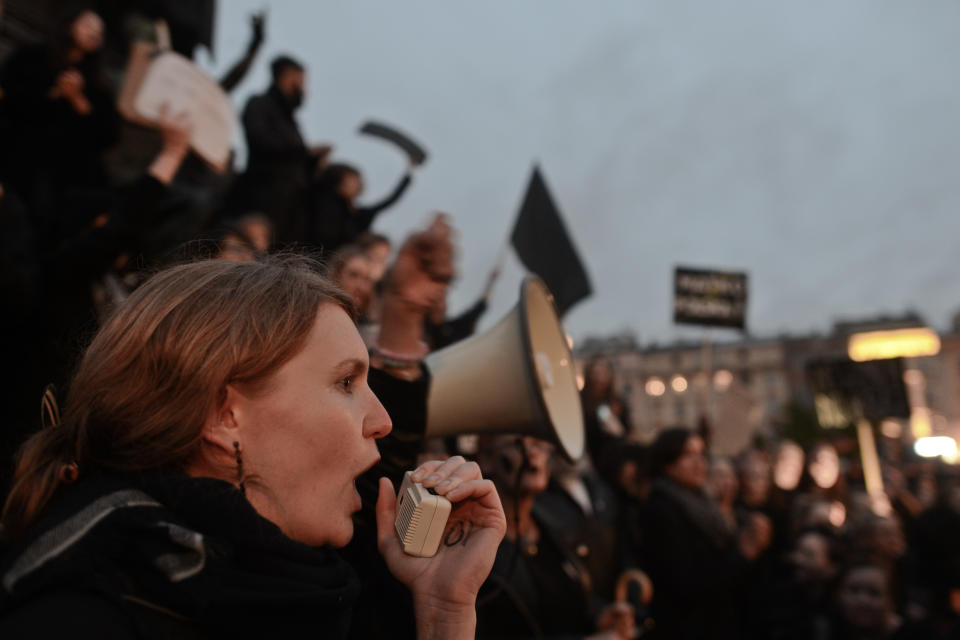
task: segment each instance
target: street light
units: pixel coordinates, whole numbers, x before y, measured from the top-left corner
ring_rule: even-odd
[[[851,359],[857,362],[901,357],[905,358],[936,355],[940,349],[940,338],[933,330],[925,327],[910,328],[882,331],[865,332],[851,335],[848,342],[848,354]]]
[[[652,377],[645,383],[645,390],[648,395],[658,397],[663,395],[666,390],[666,386],[660,378],[656,377]]]
[[[686,378],[681,375],[675,375],[671,381],[671,386],[675,393],[682,393],[686,391],[688,387],[688,383]]]
[[[856,362],[897,358],[907,358],[938,355],[940,348],[940,337],[928,327],[916,327],[891,330],[857,333],[850,336],[848,343],[848,356]],[[865,484],[868,493],[874,501],[874,511],[880,515],[880,503],[884,500],[883,483],[878,454],[874,440],[872,428],[868,420],[860,419],[857,423],[857,433]],[[956,457],[956,442],[952,456]]]
[[[956,462],[960,454],[956,440],[954,438],[946,436],[932,436],[918,439],[914,444],[914,450],[918,456],[929,458],[940,457],[945,461],[952,464]]]

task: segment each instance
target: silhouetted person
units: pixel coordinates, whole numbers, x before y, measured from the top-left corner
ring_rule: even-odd
[[[893,596],[895,589],[893,577],[885,562],[869,559],[852,561],[839,575],[836,597],[837,613],[830,638],[834,640],[912,640],[922,638],[928,639],[932,637],[930,630],[910,624],[905,624],[902,618],[896,613]]]
[[[308,179],[315,171],[319,160],[330,149],[326,147],[307,147],[294,116],[304,99],[305,71],[303,65],[288,56],[280,56],[271,63],[272,82],[267,92],[250,98],[243,112],[242,119],[249,155],[246,171],[240,178],[232,197],[234,205],[233,210],[257,210],[266,214],[274,222],[278,243],[285,244],[303,240],[304,210]]]
[[[102,152],[116,141],[118,120],[112,94],[101,76],[101,52],[104,36],[103,20],[91,9],[76,9],[64,13],[54,27],[51,38],[46,43],[25,45],[15,51],[0,68],[0,86],[3,90],[2,111],[4,138],[0,146],[0,177],[9,188],[18,192],[34,215],[61,216],[60,208],[68,202],[93,201],[88,206],[106,208],[112,203],[98,192],[107,186],[101,157]],[[57,227],[61,220],[45,222],[46,227]]]
[[[688,429],[674,428],[662,431],[650,448],[650,460],[655,478],[644,514],[644,563],[654,584],[653,617],[656,623],[654,637],[687,640],[705,638],[739,638],[739,600],[750,565],[768,545],[770,537],[769,521],[759,515],[754,515],[750,523],[738,532],[734,530],[704,490],[707,471],[703,439]]]
[[[331,164],[325,168],[311,186],[309,209],[308,240],[312,245],[322,248],[327,255],[346,244],[355,242],[359,235],[370,228],[375,218],[383,211],[397,202],[412,181],[412,165],[391,193],[381,201],[368,206],[358,206],[357,201],[364,188],[362,176],[359,170],[347,164]]]
[[[264,41],[266,16],[264,12],[250,15],[250,22],[251,32],[250,39],[242,57],[228,70],[220,80],[220,86],[227,92],[233,91],[242,81],[246,76]]]
[[[544,508],[535,498],[547,488],[550,478],[549,461],[553,446],[534,437],[482,436],[477,457],[482,469],[496,485],[508,517],[508,531],[499,548],[493,569],[481,592],[477,613],[479,638],[602,638],[613,640],[632,638],[635,632],[632,607],[623,603],[608,606],[598,611],[594,609],[592,580],[587,568],[576,555],[568,549],[554,518],[562,515]]]

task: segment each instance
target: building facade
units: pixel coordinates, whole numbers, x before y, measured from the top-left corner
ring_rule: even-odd
[[[649,443],[662,428],[679,425],[696,428],[705,420],[712,434],[712,448],[717,453],[731,455],[743,450],[756,435],[775,436],[789,404],[815,410],[817,398],[809,382],[808,367],[813,362],[846,360],[849,337],[855,333],[924,326],[922,318],[909,314],[894,318],[880,318],[857,322],[837,322],[829,335],[788,336],[766,339],[746,338],[734,341],[718,341],[711,344],[690,343],[642,346],[628,336],[586,340],[576,349],[579,363],[599,357],[611,363],[615,387],[631,406],[631,437]],[[903,359],[903,381],[910,408],[910,418],[884,421],[880,428],[883,436],[911,438],[927,435],[949,435],[960,441],[960,331],[941,333],[939,354]]]

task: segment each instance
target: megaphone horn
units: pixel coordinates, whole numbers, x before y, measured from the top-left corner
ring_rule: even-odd
[[[428,400],[426,437],[440,437],[476,433],[515,433],[533,436],[557,444],[560,451],[571,463],[582,456],[584,447],[584,424],[573,359],[551,295],[545,284],[536,276],[527,276],[521,285],[520,299],[513,309],[492,328],[427,356],[425,363],[432,376]]]

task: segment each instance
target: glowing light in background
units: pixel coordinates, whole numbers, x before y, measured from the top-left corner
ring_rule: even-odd
[[[902,434],[902,426],[898,420],[885,420],[881,422],[880,429],[882,435],[888,438],[895,439],[900,438]]]
[[[928,409],[919,407],[915,407],[911,411],[910,421],[911,431],[914,437],[919,440],[931,436],[932,432],[931,422]]]
[[[727,390],[732,383],[733,379],[733,375],[730,371],[721,369],[715,372],[714,377],[714,385],[717,390],[722,391]]]
[[[823,489],[828,489],[833,487],[837,482],[839,478],[839,457],[835,448],[831,445],[825,443],[821,443],[814,448],[808,461],[808,470],[816,485]]]
[[[648,395],[655,396],[662,396],[666,390],[666,386],[661,378],[653,377],[648,379],[645,385],[645,390]]]
[[[946,462],[953,464],[957,462],[960,453],[955,439],[948,436],[932,436],[918,439],[914,445],[914,450],[919,456],[929,458],[940,457]]]
[[[785,439],[780,446],[774,466],[774,481],[777,487],[785,491],[793,491],[799,484],[803,472],[805,455],[803,450],[798,444]]]
[[[681,375],[677,375],[672,378],[671,383],[671,388],[677,393],[682,393],[686,391],[688,387],[688,383],[685,377]]]
[[[834,527],[839,528],[843,526],[846,518],[846,509],[842,502],[834,501],[830,505],[828,518],[830,522]]]
[[[858,362],[881,359],[887,359],[901,357],[935,356],[940,351],[940,338],[932,329],[920,327],[916,328],[860,333],[851,336],[848,343],[848,353],[851,359]]]

